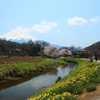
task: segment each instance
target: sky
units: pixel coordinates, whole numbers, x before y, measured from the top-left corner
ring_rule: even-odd
[[[60,45],[65,46],[73,46],[77,47],[80,46],[83,48],[88,46],[96,42],[100,41],[100,0],[0,0],[0,36],[7,33],[19,31],[17,32],[22,33],[27,33],[32,36],[38,40],[43,40],[52,44]]]

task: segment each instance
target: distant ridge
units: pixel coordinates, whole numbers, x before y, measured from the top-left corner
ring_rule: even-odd
[[[44,40],[37,40],[37,39],[33,37],[26,33],[7,33],[5,34],[0,36],[0,37],[1,40],[5,40],[13,42],[22,43],[26,43],[30,40],[31,40],[35,43],[38,41],[44,42],[42,41]],[[65,47],[60,45],[54,44],[50,44],[50,46],[57,46],[57,48],[60,48]]]
[[[91,45],[85,48],[85,49],[94,50],[100,48],[100,41],[97,41],[99,42],[94,43]]]

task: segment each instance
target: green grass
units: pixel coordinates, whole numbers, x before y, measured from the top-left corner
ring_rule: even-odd
[[[98,77],[94,77],[96,78],[91,78],[90,81],[90,83],[97,83],[95,84],[100,83],[100,78]]]
[[[62,59],[58,58],[60,59],[50,59],[46,58],[48,59],[36,60],[32,60],[18,61],[6,61],[0,62],[1,63],[0,66],[0,81],[5,80],[10,80],[16,78],[18,78],[29,75],[31,73],[35,74],[37,73],[44,72],[48,70],[54,69],[55,68],[60,64],[65,64],[66,62]]]
[[[89,86],[86,86],[86,91],[88,92],[96,90],[96,84],[89,84]]]

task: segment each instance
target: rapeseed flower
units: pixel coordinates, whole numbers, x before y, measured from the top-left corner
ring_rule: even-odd
[[[62,100],[66,100],[66,98],[71,97],[77,97],[79,96],[71,93],[73,93],[78,93],[77,91],[79,90],[77,89],[83,88],[84,84],[89,82],[91,78],[91,77],[95,77],[95,76],[94,72],[95,73],[99,70],[100,66],[100,65],[95,66],[94,64],[89,65],[88,62],[86,65],[82,66],[82,68],[73,76],[71,76],[70,74],[69,79],[65,79],[64,81],[60,81],[52,86],[46,89],[45,92],[44,92],[40,95],[37,96],[33,98],[27,99],[30,100],[55,100],[59,99]],[[68,88],[69,90],[70,88],[71,94],[70,92],[67,92],[67,90]],[[84,97],[84,95],[81,96]],[[96,67],[93,67],[94,66]]]

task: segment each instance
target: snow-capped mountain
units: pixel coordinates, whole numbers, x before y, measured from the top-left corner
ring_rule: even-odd
[[[16,42],[20,43],[27,42],[30,40],[34,41],[33,42],[37,40],[37,39],[33,37],[26,33],[7,33],[5,34],[0,36],[0,39],[4,39],[8,41]]]

